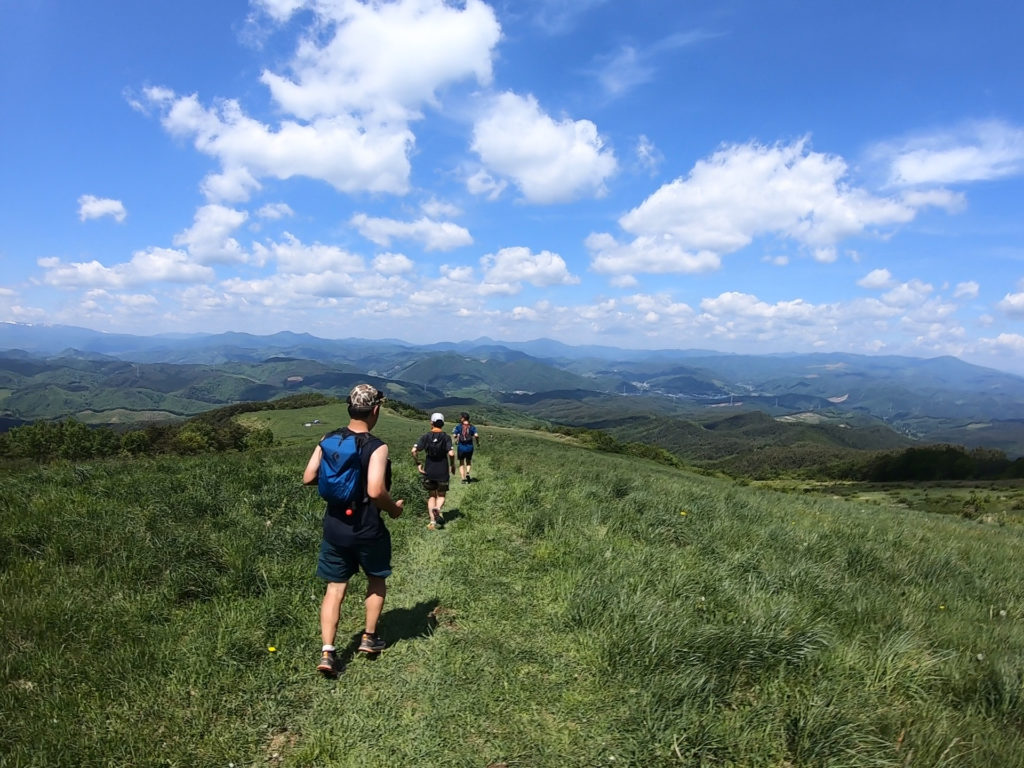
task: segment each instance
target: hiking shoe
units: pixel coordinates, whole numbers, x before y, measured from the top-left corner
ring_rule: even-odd
[[[335,651],[323,650],[319,661],[316,668],[320,672],[325,675],[330,676],[336,675],[335,660]]]
[[[470,475],[467,474],[465,480],[468,483],[474,482],[473,481]]]
[[[443,528],[445,524],[445,521],[439,510],[436,512],[435,523],[436,528]]]
[[[386,645],[383,639],[379,637],[376,633],[367,633],[363,632],[358,651],[369,654],[374,654],[382,652]]]

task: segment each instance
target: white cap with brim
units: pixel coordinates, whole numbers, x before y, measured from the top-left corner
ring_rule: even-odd
[[[439,422],[444,422],[444,417],[442,413],[436,412],[431,415],[430,420],[432,424]]]

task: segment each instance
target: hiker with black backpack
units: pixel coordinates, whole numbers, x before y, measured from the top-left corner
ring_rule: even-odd
[[[444,521],[442,510],[449,487],[450,477],[455,472],[454,453],[450,436],[445,433],[443,414],[434,412],[430,417],[431,429],[421,437],[412,448],[412,454],[422,478],[423,487],[428,493],[427,506],[429,518],[428,529],[433,530],[443,527]],[[425,462],[420,462],[418,455],[421,451],[425,453]]]
[[[391,471],[388,446],[370,432],[378,420],[384,394],[369,384],[359,384],[352,389],[347,399],[350,420],[348,426],[325,435],[315,448],[303,472],[303,484],[317,484],[319,493],[326,501],[317,575],[328,583],[320,610],[322,649],[317,669],[330,677],[337,673],[335,639],[342,605],[350,578],[361,568],[366,575],[365,624],[358,651],[374,655],[384,649],[385,643],[377,632],[377,624],[385,601],[387,577],[391,575],[391,537],[379,511],[386,511],[393,520],[402,515],[404,500],[393,500],[390,495]]]
[[[463,412],[460,415],[460,423],[453,429],[453,437],[455,441],[462,484],[472,483],[471,469],[474,446],[479,447],[479,437],[477,429],[470,421],[469,413]]]

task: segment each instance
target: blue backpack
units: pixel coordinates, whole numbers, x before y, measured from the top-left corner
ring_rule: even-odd
[[[368,437],[367,433],[355,433],[346,428],[342,428],[326,435],[320,442],[322,453],[318,477],[318,491],[321,497],[330,504],[347,506],[346,514],[351,515],[351,509],[360,505],[366,500],[365,482],[363,478],[362,451]]]

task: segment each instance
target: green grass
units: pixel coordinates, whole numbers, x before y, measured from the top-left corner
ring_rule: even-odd
[[[425,505],[407,451],[426,425],[386,414],[376,432],[393,446],[396,495],[407,498],[407,515],[392,522],[395,570],[380,630],[391,645],[375,662],[343,653],[348,668],[335,682],[314,674],[321,586],[314,576],[321,504],[298,479],[316,437],[341,422],[343,406],[244,415],[271,421],[281,446],[264,453],[67,464],[0,474],[0,766],[733,766],[1024,766],[1024,585],[1020,577],[1022,529],[808,494],[780,493],[580,448],[564,436],[487,427],[474,463],[475,485],[453,485],[445,531],[426,531]],[[339,628],[344,640],[361,630],[364,580],[357,576]]]

